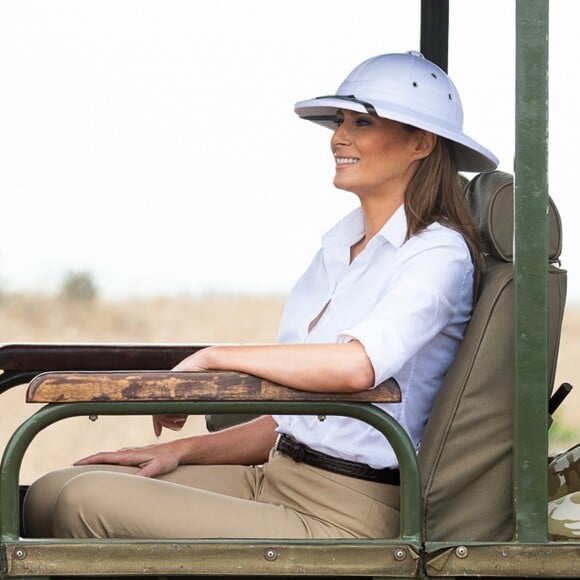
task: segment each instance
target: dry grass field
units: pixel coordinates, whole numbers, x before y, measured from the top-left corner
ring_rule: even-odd
[[[102,300],[86,303],[76,303],[46,296],[22,296],[6,297],[0,301],[0,343],[34,342],[143,343],[175,343],[200,344],[254,342],[274,342],[284,301],[282,297],[219,296],[195,298],[186,297],[135,299],[111,302]],[[101,449],[115,449],[123,446],[147,444],[155,441],[149,417],[107,417],[101,416],[94,423],[85,418],[74,418],[57,423],[39,434],[26,455],[21,472],[21,480],[28,483],[48,470],[69,465],[75,459]],[[14,429],[35,410],[37,406],[24,404],[24,386],[12,389],[2,396],[2,419],[0,425],[0,448],[4,447]],[[181,434],[189,434],[203,431],[204,425],[202,418],[191,417]],[[165,432],[160,439],[170,439],[174,434]]]
[[[88,303],[72,303],[58,298],[35,295],[19,295],[0,298],[0,343],[35,342],[200,343],[275,342],[278,321],[283,305],[283,297],[223,296],[156,298],[115,301],[98,300]],[[100,417],[94,423],[85,418],[75,418],[60,422],[41,433],[33,443],[25,458],[21,476],[22,482],[30,482],[45,471],[69,465],[74,459],[98,450],[151,443],[155,441],[149,417]],[[565,317],[557,380],[557,384],[567,381],[578,386],[558,413],[551,441],[552,447],[561,448],[580,438],[580,370],[576,354],[580,343],[580,309],[569,309]],[[17,387],[2,395],[0,434],[0,448],[4,447],[12,432],[37,407],[24,404],[24,387]],[[202,418],[192,417],[181,434],[189,434],[204,431]],[[163,433],[162,440],[176,435]]]

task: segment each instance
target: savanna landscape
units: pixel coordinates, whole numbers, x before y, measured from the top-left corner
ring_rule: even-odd
[[[37,342],[78,343],[196,343],[200,344],[249,342],[265,343],[276,341],[277,326],[284,302],[284,296],[247,296],[225,295],[186,296],[108,300],[93,296],[86,300],[64,295],[14,294],[0,297],[0,343]],[[29,483],[44,472],[68,465],[77,458],[99,450],[152,443],[155,439],[149,417],[100,417],[95,421],[82,417],[62,421],[41,433],[33,443],[25,458],[21,475],[22,482]],[[580,308],[568,307],[564,321],[556,384],[566,381],[577,386],[557,413],[550,435],[551,450],[563,449],[580,439],[580,371],[577,354],[580,343]],[[13,430],[29,415],[36,410],[36,406],[24,404],[25,385],[11,389],[2,396],[2,420],[0,424],[0,447],[4,447]],[[205,429],[203,418],[191,417],[181,434],[201,432]],[[160,439],[173,438],[176,434],[164,432]]]

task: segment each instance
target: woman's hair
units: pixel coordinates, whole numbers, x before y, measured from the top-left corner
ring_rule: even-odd
[[[457,171],[454,152],[450,143],[442,137],[438,137],[433,152],[421,161],[407,188],[404,202],[408,225],[407,238],[419,233],[432,223],[439,222],[461,233],[468,246],[474,267],[474,299],[477,298],[482,277],[483,265],[480,236],[467,207],[464,198],[465,181]],[[415,127],[404,125],[407,131],[417,131]]]

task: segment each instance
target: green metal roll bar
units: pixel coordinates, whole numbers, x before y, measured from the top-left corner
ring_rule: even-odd
[[[515,110],[516,122],[515,159],[514,244],[516,359],[515,377],[516,393],[515,398],[514,499],[516,539],[521,542],[542,543],[547,542],[547,484],[546,461],[548,453],[548,359],[547,355],[548,319],[548,281],[547,272],[549,239],[548,224],[548,92],[549,0],[516,0],[516,49]],[[447,71],[449,0],[421,0],[421,52]]]
[[[516,0],[516,110],[514,252],[515,282],[516,370],[514,488],[516,541],[544,544],[547,540],[547,479],[546,460],[548,453],[547,433],[548,429],[548,364],[547,360],[548,308],[547,271],[548,253],[548,90],[548,0]]]

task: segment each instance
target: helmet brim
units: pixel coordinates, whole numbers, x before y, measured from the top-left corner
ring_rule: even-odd
[[[464,133],[458,131],[454,128],[442,126],[441,122],[427,116],[418,114],[416,110],[407,109],[392,103],[381,103],[373,102],[372,104],[378,116],[402,123],[408,124],[443,137],[452,143],[454,148],[458,170],[470,172],[490,171],[496,168],[498,164],[498,160],[495,155]],[[334,96],[322,97],[298,102],[294,108],[296,114],[302,118],[331,129],[336,129],[336,116],[339,109],[368,113],[365,103],[338,95]]]

